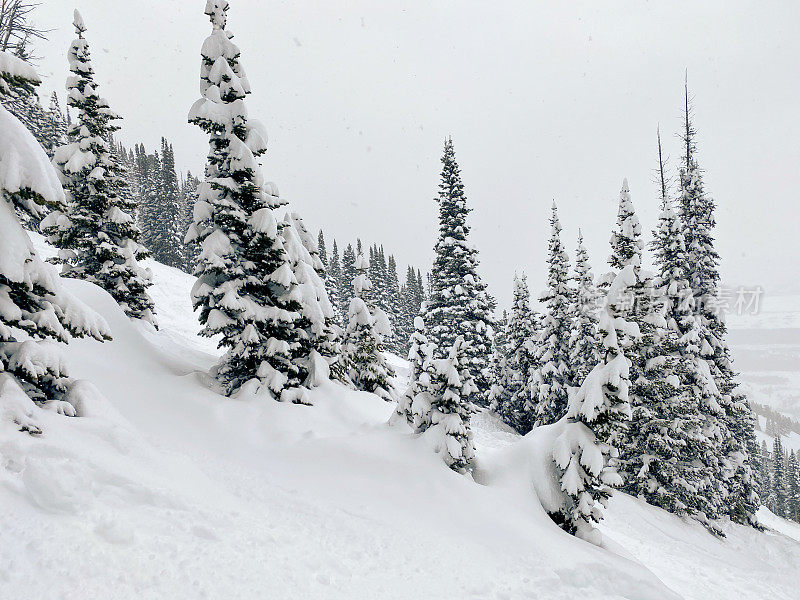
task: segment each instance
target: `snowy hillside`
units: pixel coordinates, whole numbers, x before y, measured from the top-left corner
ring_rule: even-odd
[[[531,475],[536,460],[534,435],[520,440],[486,412],[474,418],[481,485],[455,473],[404,428],[386,425],[393,407],[374,396],[330,384],[313,391],[313,407],[284,404],[257,397],[224,398],[214,392],[204,372],[214,360],[214,344],[192,335],[198,328],[187,302],[192,277],[151,262],[160,331],[128,320],[105,291],[82,281],[66,281],[68,288],[107,319],[114,337],[113,342],[74,341],[66,354],[72,376],[90,380],[100,392],[83,410],[90,416],[75,420],[43,412],[44,435],[36,438],[20,434],[8,423],[0,423],[0,589],[2,598],[108,598],[112,588],[114,598],[425,598],[670,599],[791,598],[800,585],[800,546],[797,528],[774,517],[767,523],[786,532],[761,534],[746,528],[726,524],[726,540],[715,539],[702,528],[618,493],[602,526],[605,542],[601,549],[566,534],[551,522],[534,496]]]

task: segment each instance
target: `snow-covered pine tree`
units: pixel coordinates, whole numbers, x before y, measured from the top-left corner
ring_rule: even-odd
[[[412,267],[409,265],[406,271],[405,280],[402,284],[400,294],[401,294],[402,320],[403,326],[400,328],[404,331],[413,330],[413,325],[415,317],[419,315],[419,310],[414,311],[414,288],[416,285],[416,278]],[[410,335],[408,339],[401,339],[404,348],[409,350],[410,339]]]
[[[476,386],[469,367],[469,353],[465,347],[467,343],[462,336],[458,336],[449,351],[446,359],[433,360],[434,370],[429,417],[423,415],[422,419],[431,423],[426,430],[437,437],[437,448],[449,468],[464,475],[470,471],[474,452],[473,435],[470,425],[470,417],[473,411],[469,398],[476,394]],[[415,416],[419,409],[415,406]]]
[[[383,355],[383,337],[389,328],[388,317],[368,300],[371,283],[368,277],[369,263],[362,253],[355,258],[354,269],[356,274],[353,280],[354,296],[351,301],[348,314],[349,318],[343,346],[344,363],[349,369],[349,378],[357,389],[375,394],[387,401],[394,401],[394,389],[390,381],[395,374]]]
[[[341,266],[341,275],[339,283],[339,289],[341,290],[342,310],[343,319],[346,323],[348,320],[350,301],[353,297],[353,281],[356,276],[355,266],[356,255],[352,245],[349,243],[343,252]]]
[[[132,216],[136,208],[129,195],[125,193],[124,170],[110,150],[109,141],[112,133],[119,128],[113,122],[119,118],[98,94],[88,44],[83,36],[86,29],[82,18],[76,9],[73,19],[77,37],[71,44],[68,54],[71,76],[67,79],[68,105],[76,109],[77,119],[69,133],[69,143],[57,148],[53,160],[67,195],[66,209],[51,212],[42,223],[42,229],[59,251],[58,260],[63,266],[63,275],[90,281],[107,290],[129,317],[142,319],[155,325],[153,303],[146,291],[151,284],[151,273],[138,263],[150,254],[139,243],[140,232]]]
[[[749,448],[753,446],[755,417],[744,395],[735,391],[738,385],[726,339],[727,331],[723,316],[719,313],[717,302],[719,287],[719,256],[714,248],[715,202],[705,191],[701,172],[696,156],[695,129],[693,125],[687,84],[685,91],[683,143],[684,141],[684,163],[680,172],[680,215],[684,228],[687,252],[686,272],[695,298],[695,310],[701,325],[701,353],[706,360],[718,394],[719,405],[723,413],[721,433],[721,454],[726,459],[725,471],[719,474],[727,493],[725,500],[728,515],[736,522],[758,526],[755,515],[759,502],[755,489],[755,480],[750,463]]]
[[[136,182],[135,191],[135,196],[137,204],[137,210],[136,219],[141,231],[141,241],[143,245],[150,247],[150,236],[149,225],[153,219],[150,213],[152,204],[151,199],[156,182],[154,166],[150,156],[146,152],[143,144],[134,144],[134,178]]]
[[[788,492],[786,488],[786,457],[781,440],[780,436],[776,436],[773,443],[772,460],[772,502],[769,507],[772,512],[778,516],[785,517],[787,513],[787,508]]]
[[[508,358],[508,346],[507,329],[509,320],[508,311],[504,309],[500,318],[495,324],[495,330],[492,342],[492,352],[489,367],[491,385],[489,399],[490,397],[489,409],[499,414],[500,404],[509,396],[504,386],[504,374],[506,362]]]
[[[618,446],[631,415],[629,397],[631,361],[624,355],[639,335],[637,325],[625,319],[628,309],[627,304],[637,282],[637,267],[629,263],[621,269],[607,286],[605,305],[598,316],[601,345],[601,360],[586,377],[580,388],[570,394],[566,418],[561,422],[563,429],[554,441],[553,456],[564,497],[559,511],[550,515],[563,529],[584,539],[595,540],[592,524],[600,520],[612,487],[619,487],[623,482],[615,464],[620,451]]]
[[[369,291],[371,301],[388,315],[388,306],[386,290],[386,277],[385,260],[382,259],[381,252],[377,245],[372,245],[369,251],[369,261],[370,267],[369,272],[369,276],[372,286]]]
[[[595,286],[587,251],[583,244],[583,236],[579,229],[573,278],[575,290],[571,297],[569,312],[572,323],[572,328],[569,340],[569,360],[573,377],[572,386],[579,386],[594,366],[599,360],[598,319],[597,314],[600,295]]]
[[[437,201],[439,206],[439,235],[434,249],[436,255],[432,272],[432,289],[425,316],[430,338],[440,352],[447,352],[453,345],[457,337],[463,336],[465,340],[466,363],[476,383],[477,392],[469,399],[484,406],[488,404],[489,386],[488,362],[491,348],[494,303],[478,273],[478,251],[468,243],[470,229],[466,219],[470,211],[467,205],[459,168],[456,162],[452,139],[448,138],[445,142],[443,156],[440,189]]]
[[[188,171],[181,187],[181,200],[182,212],[180,232],[180,238],[182,245],[182,250],[183,262],[182,270],[187,273],[193,273],[196,265],[200,249],[198,244],[195,241],[187,242],[185,238],[193,219],[194,206],[198,197],[197,189],[200,181]]]
[[[533,426],[533,415],[529,412],[530,405],[529,382],[535,367],[536,336],[533,315],[530,305],[530,295],[525,274],[514,278],[513,303],[505,330],[505,345],[503,352],[505,358],[497,384],[497,388],[492,395],[491,409],[499,415],[504,422],[523,435],[529,432]]]
[[[251,89],[240,62],[240,49],[230,40],[234,35],[225,29],[229,5],[227,0],[207,0],[205,11],[212,24],[212,32],[203,43],[201,51],[201,96],[190,109],[189,122],[197,125],[209,135],[209,149],[204,181],[199,185],[193,220],[185,241],[198,243],[201,249],[195,271],[198,278],[192,290],[192,300],[202,326],[201,335],[210,337],[220,335],[220,346],[227,349],[214,371],[228,396],[250,381],[259,384],[278,400],[300,402],[304,400],[302,386],[308,377],[295,360],[302,345],[300,332],[308,326],[296,291],[297,283],[280,235],[283,224],[276,219],[274,211],[285,204],[278,196],[275,186],[264,182],[257,158],[266,151],[266,133],[260,123],[248,118],[244,99]]]
[[[343,294],[340,286],[340,282],[342,278],[342,273],[337,243],[334,238],[331,254],[329,260],[328,275],[325,281],[327,290],[333,313],[333,322],[343,329],[345,325],[342,310]]]
[[[798,455],[789,450],[787,463],[786,476],[786,484],[785,486],[787,494],[786,505],[786,518],[790,519],[796,522],[800,522],[800,471],[798,465]]]
[[[159,169],[157,177],[156,192],[157,203],[153,223],[151,223],[151,241],[153,245],[150,249],[155,260],[171,267],[180,268],[184,265],[184,258],[182,254],[183,243],[182,226],[183,214],[172,147],[162,136]]]
[[[401,353],[404,341],[411,335],[407,327],[404,327],[402,300],[400,293],[400,287],[397,269],[396,261],[393,255],[389,255],[387,262],[386,283],[387,304],[388,308],[387,312],[392,326],[392,338],[387,341],[387,349],[395,353]]]
[[[770,506],[770,501],[772,488],[771,481],[771,464],[772,466],[771,456],[765,440],[762,439],[760,448],[759,459],[759,473],[758,480],[760,484],[759,494],[762,505]]]
[[[566,413],[568,398],[568,387],[574,383],[574,375],[570,361],[570,338],[573,325],[570,310],[573,292],[569,284],[569,265],[568,258],[560,239],[561,226],[558,217],[556,205],[554,201],[550,220],[551,230],[548,253],[548,272],[547,289],[540,295],[540,300],[545,306],[543,322],[535,359],[536,367],[530,377],[531,403],[528,410],[535,415],[535,426],[551,424],[559,420]]]
[[[665,331],[661,332],[659,346],[666,355],[662,364],[669,369],[665,384],[679,383],[678,394],[671,399],[667,393],[653,399],[656,418],[672,418],[664,429],[656,432],[653,437],[668,435],[671,441],[668,445],[658,445],[670,454],[667,470],[678,470],[670,483],[663,486],[664,494],[679,498],[687,506],[684,510],[702,517],[716,518],[721,503],[720,488],[714,474],[720,472],[717,434],[719,427],[713,390],[698,366],[700,359],[700,326],[694,311],[694,297],[685,271],[686,251],[682,226],[669,198],[659,133],[658,138],[659,160],[659,174],[662,210],[651,246],[658,272],[654,287],[663,304]],[[674,511],[674,501],[670,500],[664,507]],[[651,360],[657,368],[657,361]]]
[[[35,86],[26,83],[12,87],[4,96],[4,105],[32,134],[40,145],[46,150],[50,148],[51,141],[49,135],[52,125],[49,113],[42,108]]]
[[[623,473],[625,492],[644,498],[650,503],[680,515],[691,513],[713,531],[718,531],[707,519],[716,516],[715,507],[704,494],[710,482],[706,463],[713,455],[713,447],[705,436],[699,402],[695,347],[697,340],[692,338],[691,315],[678,303],[685,303],[685,287],[680,264],[683,252],[683,244],[676,216],[666,196],[661,199],[663,209],[654,238],[655,261],[660,274],[654,281],[650,274],[635,266],[639,281],[632,289],[625,318],[636,326],[640,334],[626,351],[631,360],[629,399],[633,413],[620,442],[619,472]],[[637,222],[631,206],[619,211],[629,213],[627,231],[637,232]],[[618,247],[639,248],[637,243],[622,242],[624,227],[617,231]],[[641,257],[635,254],[627,264],[638,265]],[[679,329],[678,321],[690,330],[684,333]]]
[[[66,143],[67,139],[67,125],[61,110],[57,94],[54,90],[51,95],[49,108],[47,112],[48,117],[45,135],[47,141],[45,149],[49,157],[52,158],[55,152],[56,148]]]
[[[407,269],[405,283],[401,290],[402,319],[406,328],[413,329],[413,324],[416,316],[420,315],[423,301],[424,301],[424,291],[421,287],[418,272],[410,264]]]
[[[73,337],[92,337],[99,340],[110,339],[110,330],[104,320],[65,290],[55,268],[41,260],[18,218],[17,213],[26,213],[38,220],[47,209],[64,210],[65,196],[57,176],[43,149],[25,126],[4,107],[6,99],[15,87],[39,85],[40,79],[31,66],[8,53],[0,52],[0,164],[15,165],[17,169],[0,169],[0,413],[3,421],[10,420],[21,430],[35,435],[42,432],[36,418],[36,403],[43,408],[73,416],[79,413],[83,387],[70,379],[59,349],[53,341],[69,342]]]
[[[424,320],[419,316],[414,319],[414,331],[410,337],[410,349],[406,359],[410,362],[409,385],[404,395],[399,398],[396,409],[395,414],[404,419],[415,433],[421,433],[430,425],[429,421],[431,400],[430,394],[433,353],[433,349],[425,333]],[[421,394],[425,396],[417,401],[417,412],[413,411],[415,399]]]
[[[294,359],[301,371],[311,372],[316,367],[317,355],[326,361],[329,373],[339,380],[347,381],[346,369],[341,356],[341,348],[343,332],[333,319],[333,310],[328,297],[324,280],[325,269],[317,243],[306,227],[298,212],[291,212],[286,214],[280,234],[297,284],[296,296],[302,308],[302,314],[308,324],[299,339],[300,343],[294,353]],[[325,378],[325,374],[315,372],[313,378],[306,384],[310,386]]]
[[[321,228],[318,233],[317,244],[320,258],[327,271],[329,266],[327,250],[323,232]]]
[[[427,287],[425,286],[421,272],[418,268],[417,270],[417,286],[416,288],[419,295],[419,301],[421,306],[423,302],[427,302],[430,298],[430,285]],[[429,272],[427,278],[429,285],[430,283],[431,276]],[[493,303],[493,299],[489,298],[491,299]]]

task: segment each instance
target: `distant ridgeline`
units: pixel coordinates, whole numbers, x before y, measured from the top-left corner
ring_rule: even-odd
[[[756,415],[765,417],[766,421],[766,426],[763,431],[772,437],[782,436],[787,437],[791,431],[800,435],[800,421],[794,419],[766,405],[750,400],[749,403]],[[757,429],[761,430],[760,424],[756,424]]]

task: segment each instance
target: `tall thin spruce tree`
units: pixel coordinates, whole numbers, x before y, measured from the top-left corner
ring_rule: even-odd
[[[530,378],[531,402],[531,412],[535,414],[535,426],[546,425],[556,422],[566,413],[568,400],[568,387],[574,383],[573,367],[570,363],[570,338],[573,324],[570,313],[573,291],[569,285],[569,265],[568,258],[560,239],[561,226],[558,217],[556,204],[553,202],[550,221],[551,227],[548,255],[548,270],[547,289],[540,295],[540,300],[545,306],[542,329],[535,359],[536,367]]]
[[[726,339],[726,326],[716,301],[719,295],[719,256],[714,247],[715,201],[705,192],[701,170],[697,162],[696,133],[692,120],[688,89],[686,84],[685,91],[683,132],[684,158],[680,174],[680,216],[684,228],[687,253],[686,271],[695,299],[695,311],[700,321],[701,351],[717,391],[716,398],[724,427],[720,428],[721,454],[725,460],[722,471],[717,476],[723,481],[726,513],[736,522],[758,526],[755,515],[759,502],[748,450],[754,445],[755,418],[745,396],[736,390],[738,385]]]
[[[574,283],[574,292],[571,297],[569,312],[572,322],[572,328],[569,339],[569,359],[573,376],[572,386],[579,386],[594,366],[599,360],[598,320],[597,314],[600,296],[595,286],[587,251],[583,244],[583,236],[579,229],[578,244],[576,251],[574,273],[572,279]]]
[[[439,206],[439,236],[434,249],[436,255],[432,271],[432,286],[430,298],[426,304],[425,320],[430,338],[440,352],[448,352],[460,335],[465,339],[464,351],[467,355],[461,362],[468,367],[477,387],[477,392],[469,398],[478,404],[487,405],[490,385],[488,372],[493,322],[492,314],[494,303],[477,271],[478,265],[478,251],[468,243],[470,228],[466,220],[469,213],[459,168],[456,162],[452,139],[448,138],[445,142],[443,156],[440,189],[437,201]]]
[[[345,325],[342,310],[343,295],[340,287],[341,277],[341,267],[338,248],[336,240],[334,239],[328,267],[327,276],[325,281],[329,298],[333,312],[333,321],[340,327],[344,328]]]
[[[788,495],[786,487],[786,463],[787,459],[783,447],[780,436],[776,436],[773,443],[772,460],[772,501],[769,508],[778,516],[783,517],[787,516],[787,507]]]
[[[162,136],[159,169],[156,186],[158,203],[155,218],[152,228],[155,234],[154,245],[150,249],[155,260],[162,263],[175,268],[181,268],[184,263],[184,258],[182,253],[183,241],[181,233],[183,214],[172,146]]]

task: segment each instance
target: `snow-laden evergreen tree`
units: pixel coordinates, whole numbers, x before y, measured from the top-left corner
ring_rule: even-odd
[[[627,465],[629,474],[626,489],[631,493],[644,495],[648,502],[679,514],[695,514],[708,525],[707,517],[716,517],[718,503],[717,490],[713,477],[716,462],[714,438],[707,435],[710,431],[703,407],[703,390],[707,387],[697,369],[699,328],[692,312],[693,298],[683,273],[684,247],[680,224],[668,198],[662,198],[662,211],[652,244],[658,272],[653,288],[661,321],[657,332],[652,329],[655,320],[639,321],[644,340],[652,346],[640,345],[634,370],[638,374],[632,390],[634,409],[630,447],[625,453],[632,459]]]
[[[800,470],[798,466],[798,455],[790,450],[788,454],[785,489],[787,493],[786,500],[786,518],[790,519],[796,522],[800,522]]]
[[[386,281],[387,273],[387,268],[385,258],[382,247],[378,248],[377,244],[371,247],[369,251],[369,256],[370,270],[369,275],[372,286],[369,292],[372,302],[379,308],[389,315],[389,307]]]
[[[686,254],[682,225],[668,195],[659,136],[659,167],[662,210],[651,246],[658,271],[653,290],[661,305],[664,322],[654,346],[656,354],[645,358],[643,393],[651,399],[636,417],[647,434],[640,438],[646,446],[653,446],[654,451],[643,450],[642,456],[648,460],[648,470],[640,475],[639,470],[627,483],[634,494],[644,484],[647,488],[648,501],[676,513],[691,513],[709,526],[708,518],[716,518],[721,500],[716,475],[719,471],[716,434],[719,428],[715,411],[708,408],[714,405],[713,390],[700,368],[700,326],[694,311],[694,297],[685,272]],[[659,485],[647,482],[650,475],[651,471]],[[660,370],[661,383],[653,384]]]
[[[348,320],[350,301],[353,297],[353,281],[356,276],[355,265],[356,255],[352,245],[349,243],[343,252],[341,267],[341,276],[339,284],[339,288],[342,292],[342,314],[345,321]]]
[[[177,268],[183,268],[185,262],[183,254],[186,220],[186,211],[180,193],[172,147],[162,137],[160,150],[148,155],[143,145],[137,145],[136,175],[140,207],[139,217],[142,231],[142,239],[156,261]]]
[[[136,144],[134,148],[134,178],[136,182],[135,193],[137,204],[137,222],[141,231],[141,242],[146,246],[150,246],[150,235],[149,226],[155,219],[151,212],[156,205],[155,198],[158,168],[156,168],[159,163],[156,157],[147,154],[143,144]]]
[[[343,295],[340,285],[342,274],[338,248],[335,238],[329,260],[328,273],[325,281],[329,298],[333,312],[333,319],[334,323],[343,328],[345,324],[342,311]]]
[[[150,255],[139,243],[140,232],[133,218],[135,205],[125,191],[124,170],[111,152],[109,142],[111,134],[119,128],[114,122],[118,117],[98,93],[88,45],[83,35],[86,30],[82,17],[75,10],[74,21],[77,37],[71,44],[68,54],[71,76],[67,79],[68,105],[76,110],[77,120],[69,132],[69,143],[57,148],[53,160],[67,195],[66,210],[53,211],[41,224],[52,244],[60,249],[57,260],[63,265],[63,276],[85,279],[107,290],[128,316],[145,320],[155,325],[153,303],[146,291],[151,284],[151,273],[138,262]]]
[[[346,367],[342,364],[341,349],[343,332],[333,319],[333,310],[328,297],[324,280],[325,269],[317,243],[306,227],[299,213],[293,212],[285,215],[284,224],[280,234],[297,284],[295,289],[297,298],[302,308],[301,312],[309,326],[299,336],[299,345],[295,352],[295,361],[301,371],[311,372],[315,367],[318,355],[328,364],[327,370],[338,379],[346,381]],[[319,381],[320,374],[314,373],[314,380]]]
[[[421,314],[422,304],[425,298],[423,289],[420,283],[420,272],[409,265],[406,272],[406,279],[401,291],[402,300],[401,302],[404,326],[406,330],[413,329],[413,324],[416,317]]]
[[[529,382],[535,367],[536,335],[533,314],[530,305],[530,296],[526,276],[514,277],[513,303],[504,334],[505,340],[504,359],[496,389],[493,387],[491,409],[499,415],[504,422],[522,434],[529,432],[533,425],[533,416],[529,410],[530,405]]]
[[[35,86],[24,82],[10,88],[4,96],[3,104],[30,132],[45,150],[50,150],[52,145],[51,133],[53,124],[50,115],[41,105]]]
[[[434,249],[436,255],[433,267],[431,295],[428,301],[425,316],[430,338],[440,352],[447,352],[453,345],[457,337],[463,336],[465,340],[466,363],[479,391],[469,399],[481,405],[487,405],[490,385],[488,372],[493,320],[492,315],[494,303],[478,273],[478,252],[468,241],[470,229],[466,219],[469,213],[459,168],[456,162],[452,139],[448,138],[445,142],[443,155],[440,189],[437,201],[439,206],[439,235]]]
[[[392,338],[388,344],[388,349],[395,353],[400,353],[402,350],[403,343],[410,333],[408,331],[408,327],[405,326],[401,294],[396,261],[393,255],[389,255],[387,263],[387,268],[386,287],[388,307],[388,313],[392,327]]]
[[[181,268],[185,262],[182,253],[184,232],[182,230],[183,212],[181,202],[172,146],[162,136],[159,170],[156,187],[157,191],[157,203],[155,213],[155,221],[150,225],[152,247],[150,247],[154,259],[163,264],[177,268]]]
[[[56,148],[66,143],[67,139],[67,125],[61,110],[57,94],[54,90],[51,95],[50,103],[48,111],[48,120],[45,132],[46,142],[45,150],[51,159],[54,155]]]
[[[320,229],[318,233],[317,244],[320,258],[327,271],[329,266],[328,258],[327,249],[322,229]]]
[[[266,151],[266,133],[260,123],[248,117],[244,99],[251,89],[240,62],[240,49],[230,40],[234,35],[225,29],[229,5],[226,0],[208,0],[205,10],[212,24],[212,32],[203,43],[201,51],[201,98],[195,102],[189,113],[189,122],[197,125],[209,135],[209,150],[204,180],[199,187],[193,222],[187,234],[187,242],[197,241],[201,248],[195,272],[198,278],[192,290],[192,301],[203,327],[201,336],[220,336],[220,346],[227,350],[214,371],[226,394],[230,395],[249,382],[269,391],[276,400],[304,402],[303,386],[308,376],[295,359],[304,351],[301,334],[308,326],[297,292],[297,283],[280,234],[283,226],[273,212],[284,205],[274,186],[264,181],[257,158]]]
[[[375,394],[387,401],[394,401],[394,389],[390,379],[396,375],[382,353],[384,336],[390,329],[388,319],[383,311],[370,302],[368,293],[371,287],[371,283],[368,277],[369,263],[362,253],[355,258],[354,269],[356,274],[353,280],[354,296],[351,300],[348,315],[349,319],[343,346],[344,364],[348,367],[350,379],[357,389]]]
[[[432,361],[432,380],[430,388],[430,406],[414,407],[414,413],[422,415],[421,420],[429,424],[425,432],[436,437],[437,451],[441,453],[446,465],[456,472],[464,474],[470,471],[474,452],[473,435],[470,425],[470,417],[473,411],[469,398],[476,393],[476,386],[469,367],[468,359],[469,355],[464,337],[458,336],[449,351],[447,358]]]
[[[776,436],[773,443],[772,460],[772,501],[769,507],[772,512],[778,516],[785,518],[787,505],[788,495],[786,487],[786,458],[780,436]]]
[[[489,409],[496,413],[499,412],[500,404],[508,395],[505,387],[504,374],[506,362],[508,358],[508,346],[507,329],[509,320],[508,311],[504,309],[500,319],[496,321],[494,334],[492,342],[492,351],[489,368],[491,385],[489,398],[490,398]]]
[[[92,337],[99,340],[110,339],[110,331],[106,322],[65,289],[55,267],[42,261],[16,215],[23,212],[38,220],[47,209],[64,210],[65,196],[57,175],[44,151],[24,125],[4,107],[6,100],[15,87],[39,85],[40,80],[33,68],[16,57],[0,51],[0,165],[15,165],[12,169],[0,168],[0,418],[13,422],[20,430],[33,434],[43,433],[36,416],[36,405],[71,417],[79,413],[83,386],[71,379],[56,341],[68,342],[74,337]]]
[[[187,273],[193,273],[196,265],[200,249],[198,244],[194,241],[186,241],[186,235],[193,220],[193,210],[198,197],[197,191],[200,181],[188,171],[181,187],[181,209],[182,215],[181,219],[180,234],[183,262],[182,270]]]
[[[599,315],[599,324],[601,344],[601,360],[587,376],[579,389],[570,394],[566,418],[557,424],[563,428],[555,440],[552,454],[563,494],[561,506],[551,517],[565,530],[587,540],[595,539],[593,524],[600,520],[612,489],[624,483],[615,465],[619,452],[618,446],[631,413],[628,395],[630,384],[629,374],[631,362],[624,353],[638,336],[637,326],[625,319],[628,299],[637,281],[636,265],[630,264],[621,269],[608,285],[605,304]]]
[[[583,237],[579,229],[573,280],[575,289],[571,297],[569,312],[572,323],[572,327],[569,339],[569,360],[573,377],[571,385],[579,386],[594,366],[599,360],[598,320],[597,313],[600,296],[595,286],[587,251],[583,244]]]
[[[727,330],[723,317],[718,311],[717,300],[719,293],[719,256],[714,248],[715,202],[705,191],[701,172],[696,156],[695,130],[691,120],[691,113],[687,85],[685,94],[683,139],[684,145],[684,163],[680,172],[680,214],[684,229],[687,253],[686,271],[695,299],[695,310],[701,325],[701,353],[706,359],[718,393],[718,403],[722,412],[721,453],[725,461],[725,470],[718,476],[723,479],[726,494],[725,503],[728,515],[736,522],[758,526],[755,515],[759,502],[755,489],[755,480],[750,463],[749,449],[753,444],[755,417],[744,395],[735,391],[738,385],[726,339]]]
[[[632,413],[630,421],[620,437],[618,466],[625,480],[624,488],[628,493],[645,498],[648,502],[678,514],[694,514],[714,531],[706,516],[714,516],[713,506],[706,506],[700,493],[707,484],[707,473],[700,458],[706,458],[709,448],[703,435],[701,417],[696,392],[695,357],[682,347],[686,340],[677,328],[674,319],[666,320],[674,312],[672,292],[676,292],[680,273],[673,268],[681,253],[680,238],[673,237],[675,220],[667,198],[662,198],[663,210],[659,229],[655,233],[656,262],[662,269],[663,277],[654,281],[651,274],[641,269],[641,248],[640,227],[625,185],[621,197],[619,214],[624,216],[613,236],[615,255],[610,262],[624,266],[632,265],[637,275],[637,283],[631,287],[624,318],[636,326],[639,333],[626,352],[631,361],[629,399]],[[621,248],[625,254],[616,254]]]
[[[762,504],[766,506],[770,506],[772,489],[771,478],[771,471],[772,461],[770,453],[765,440],[762,440],[761,443],[759,457],[759,473],[758,480],[760,484],[759,494]]]
[[[569,284],[569,265],[568,258],[560,239],[561,226],[558,217],[555,201],[552,206],[551,225],[551,234],[548,251],[548,271],[547,288],[539,298],[545,307],[535,362],[536,367],[530,378],[531,402],[530,412],[535,413],[535,425],[547,425],[557,421],[566,413],[568,387],[574,383],[574,374],[570,360],[570,339],[573,325],[570,310],[573,292]]]
[[[405,393],[398,401],[396,409],[396,414],[404,419],[415,433],[421,433],[430,423],[422,419],[429,417],[429,410],[431,403],[430,394],[432,381],[431,380],[433,353],[433,348],[425,334],[425,326],[422,317],[417,316],[414,321],[414,331],[411,336],[410,343],[410,349],[406,359],[410,362],[409,385]],[[421,394],[426,394],[426,397],[417,402],[417,413],[414,412],[414,400]]]

